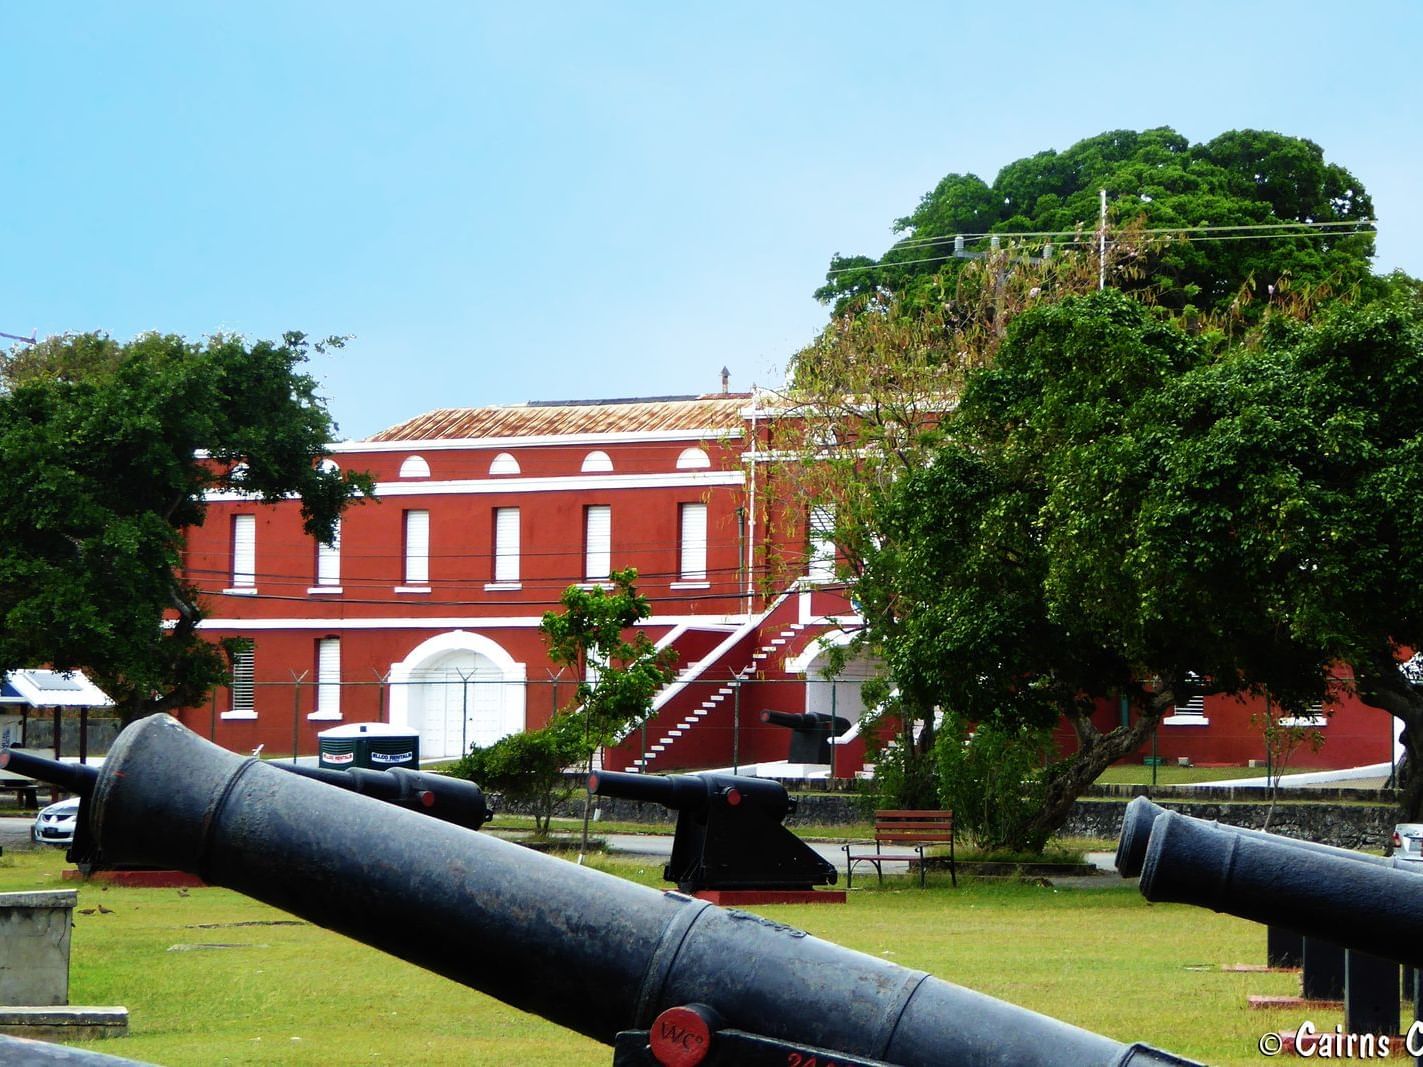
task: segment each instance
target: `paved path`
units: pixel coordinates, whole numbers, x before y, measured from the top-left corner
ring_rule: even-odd
[[[0,821],[0,847],[17,849],[31,846],[31,830],[34,821],[33,817],[18,818],[14,817],[2,817]]]

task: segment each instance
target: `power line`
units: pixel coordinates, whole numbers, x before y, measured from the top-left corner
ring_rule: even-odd
[[[1211,241],[1248,240],[1273,240],[1299,238],[1340,237],[1377,234],[1377,230],[1326,230],[1312,229],[1307,231],[1194,237],[1186,236],[1186,240],[1191,243],[1202,243]],[[832,269],[826,272],[827,277],[859,271],[885,270],[897,267],[945,262],[959,257],[952,253],[944,255],[905,260],[881,260],[868,264]],[[1135,231],[1147,234],[1181,234],[1185,232],[1182,228],[1171,228],[1153,231]],[[1096,239],[1061,241],[1062,246],[1091,246]],[[1032,235],[1011,234],[990,235],[983,236],[1019,237]],[[1219,227],[1214,229],[1238,229],[1235,227]],[[941,238],[936,241],[951,240],[953,238]]]
[[[1358,220],[1312,221],[1286,221],[1244,224],[1199,224],[1149,228],[1133,231],[1147,234],[1206,233],[1219,231],[1295,229],[1319,229],[1376,227],[1376,220],[1362,219]],[[1010,239],[1033,238],[1072,237],[1085,234],[1090,238],[1092,232],[1084,225],[1070,230],[1046,231],[998,231],[966,232],[946,235],[904,238],[894,244],[891,249],[949,242],[961,237],[966,241],[988,239],[996,237]]]

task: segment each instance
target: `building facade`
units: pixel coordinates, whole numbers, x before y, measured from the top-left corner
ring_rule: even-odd
[[[384,721],[418,734],[423,758],[450,758],[519,730],[539,727],[571,700],[576,679],[550,665],[538,623],[569,585],[605,583],[611,571],[633,567],[654,611],[643,627],[652,641],[677,651],[679,674],[656,698],[652,719],[604,757],[610,768],[657,771],[750,765],[785,758],[789,736],[761,719],[762,711],[823,711],[858,722],[866,663],[852,663],[832,681],[823,676],[828,646],[847,641],[859,621],[836,575],[828,512],[791,504],[768,445],[769,412],[752,393],[433,411],[362,441],[332,445],[330,463],[373,475],[375,496],[348,509],[333,544],[321,545],[303,531],[297,501],[266,505],[234,493],[213,494],[205,524],[189,533],[185,576],[203,592],[205,637],[237,640],[233,685],[181,715],[188,725],[232,750],[313,754],[320,730],[352,722]],[[1260,704],[1207,696],[1177,710],[1136,758],[1241,764],[1265,756]],[[1325,746],[1295,751],[1294,766],[1344,766],[1389,761],[1392,748],[1388,716],[1356,704],[1343,686],[1330,714],[1318,719]],[[835,752],[837,775],[863,768],[864,744],[854,728]],[[1098,724],[1109,728],[1118,709],[1102,708]]]
[[[418,733],[423,757],[451,757],[515,731],[539,726],[572,698],[574,679],[551,667],[538,625],[569,584],[602,584],[613,570],[633,567],[654,611],[644,627],[651,639],[678,651],[679,676],[658,698],[654,720],[608,757],[610,766],[657,769],[745,763],[784,757],[788,735],[759,721],[762,709],[800,711],[825,706],[857,719],[858,684],[819,679],[823,650],[816,639],[837,628],[849,608],[833,586],[833,558],[823,537],[813,548],[808,522],[770,521],[762,430],[751,394],[436,411],[359,442],[333,445],[330,462],[374,475],[376,493],[346,511],[336,542],[324,546],[303,532],[297,502],[264,505],[232,492],[211,495],[207,520],[187,540],[185,575],[204,593],[206,637],[240,640],[231,689],[215,692],[211,706],[184,712],[186,723],[232,749],[312,753],[319,730],[342,723],[382,720]],[[771,567],[805,570],[804,580],[768,594],[765,580]]]

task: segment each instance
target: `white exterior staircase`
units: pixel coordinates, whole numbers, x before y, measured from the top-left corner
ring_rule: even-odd
[[[804,623],[792,622],[768,642],[753,651],[748,665],[733,673],[704,700],[685,715],[649,746],[645,755],[633,761],[629,769],[634,772],[645,772],[684,736],[726,703],[743,680],[763,671],[769,666],[767,662],[806,628]],[[701,680],[708,670],[717,664],[752,628],[770,615],[781,602],[784,596],[764,614],[733,634],[706,658],[689,665],[652,705],[654,715],[676,694],[687,686]]]

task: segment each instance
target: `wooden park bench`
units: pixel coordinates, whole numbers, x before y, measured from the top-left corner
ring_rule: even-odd
[[[873,863],[883,884],[883,861],[906,861],[910,858],[901,853],[887,853],[882,850],[886,844],[911,845],[918,855],[921,889],[925,884],[925,850],[928,846],[947,844],[949,849],[949,867],[952,885],[957,886],[954,852],[954,824],[952,811],[938,810],[877,810],[874,817],[874,851],[855,851],[868,845],[847,844],[842,847],[847,859],[847,889],[851,887],[854,867],[859,862]]]

